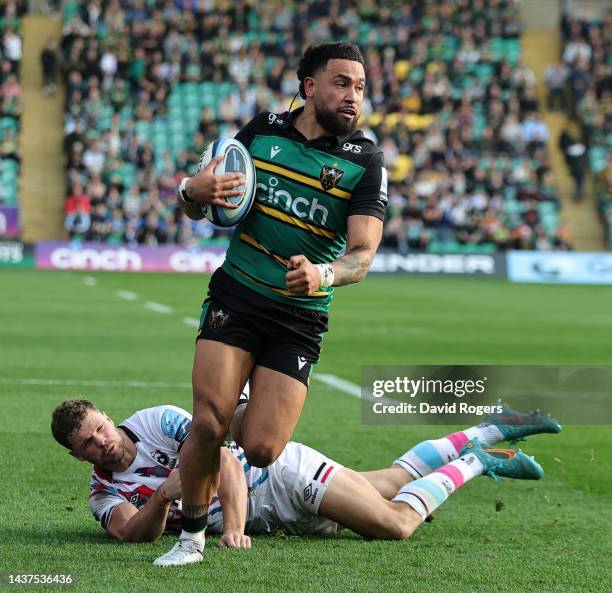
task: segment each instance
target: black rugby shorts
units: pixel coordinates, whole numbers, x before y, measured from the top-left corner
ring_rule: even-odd
[[[318,362],[321,348],[322,336],[328,329],[328,318],[327,313],[289,306],[259,294],[219,269],[214,274],[208,296],[203,304],[197,339],[205,339],[222,342],[246,350],[254,355],[256,364],[272,369],[292,377],[307,385],[314,364]]]

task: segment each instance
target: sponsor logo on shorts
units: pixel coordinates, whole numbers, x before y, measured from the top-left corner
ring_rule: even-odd
[[[311,482],[303,491],[303,497],[305,502],[309,502],[312,505],[314,505],[319,492],[319,488],[315,488],[314,491]]]
[[[323,166],[320,173],[320,181],[322,186],[326,191],[331,189],[335,187],[338,183],[344,174],[345,172],[335,167]]]
[[[297,357],[298,361],[298,370],[299,368],[300,372],[307,363],[308,362],[305,357],[299,356]]]
[[[210,311],[208,323],[210,328],[213,330],[217,330],[223,327],[229,319],[230,317],[229,313],[224,312],[222,309],[211,309]]]

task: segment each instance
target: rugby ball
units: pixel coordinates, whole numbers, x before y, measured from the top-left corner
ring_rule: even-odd
[[[255,168],[251,156],[245,146],[240,142],[232,138],[220,138],[208,145],[200,159],[197,171],[204,169],[214,157],[223,156],[223,160],[214,170],[214,175],[221,175],[239,172],[243,174],[244,184],[235,189],[242,191],[241,195],[228,198],[228,201],[237,205],[234,209],[211,205],[202,205],[202,210],[208,220],[219,227],[230,227],[236,225],[246,217],[254,201],[256,185],[256,177]]]

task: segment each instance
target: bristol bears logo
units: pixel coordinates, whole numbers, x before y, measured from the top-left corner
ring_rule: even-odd
[[[230,316],[229,313],[225,313],[222,309],[211,309],[209,316],[208,322],[209,326],[212,330],[217,330],[224,326],[227,321],[228,321]]]
[[[344,173],[345,172],[334,167],[323,166],[320,173],[320,181],[323,188],[327,191],[333,188],[338,184]]]

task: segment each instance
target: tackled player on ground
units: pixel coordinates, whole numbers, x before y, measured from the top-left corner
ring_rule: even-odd
[[[369,472],[357,472],[300,443],[289,442],[277,460],[268,469],[250,466],[241,447],[233,440],[221,449],[221,481],[209,507],[209,529],[221,534],[220,545],[247,548],[252,544],[249,535],[272,533],[279,529],[294,535],[329,535],[344,527],[370,538],[405,539],[458,488],[472,478],[485,475],[525,479],[540,479],[544,471],[533,458],[513,449],[486,449],[506,440],[515,441],[537,433],[557,433],[562,429],[555,421],[538,413],[522,414],[504,406],[503,411],[482,424],[437,439],[421,442],[400,456],[390,467]],[[177,407],[166,405],[140,410],[116,427],[107,415],[86,399],[65,400],[55,408],[52,417],[52,434],[76,458],[93,464],[89,502],[91,512],[113,538],[125,541],[156,541],[165,530],[179,530],[182,512],[180,476],[178,470],[179,452],[191,429],[191,414]]]

